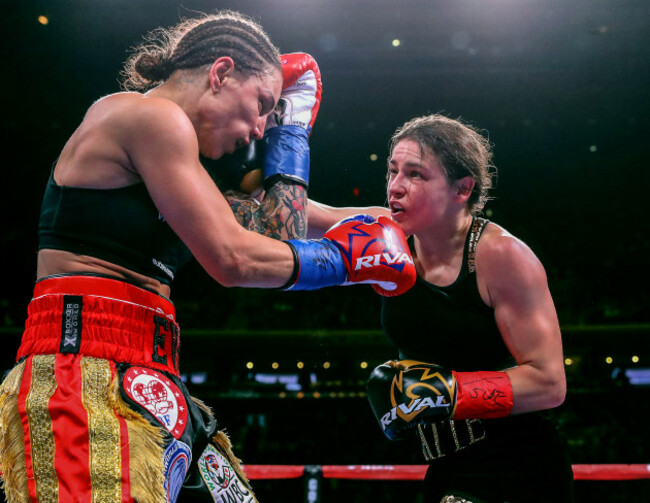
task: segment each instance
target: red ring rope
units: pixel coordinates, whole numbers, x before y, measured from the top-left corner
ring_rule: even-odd
[[[323,478],[370,480],[419,480],[423,479],[428,465],[320,465]],[[625,480],[650,479],[650,464],[574,464],[573,469],[575,480]],[[305,474],[305,467],[301,465],[245,465],[244,469],[247,475],[251,480],[260,479],[282,479],[299,478]]]

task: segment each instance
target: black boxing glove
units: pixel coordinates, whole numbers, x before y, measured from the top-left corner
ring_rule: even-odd
[[[391,441],[402,438],[405,432],[418,425],[448,419],[495,418],[509,416],[513,405],[513,396],[511,383],[506,372],[500,371],[456,372],[437,365],[411,360],[391,360],[374,369],[367,384],[367,394],[372,410],[384,433]]]
[[[261,172],[263,155],[263,143],[256,140],[251,140],[250,144],[237,150],[232,154],[225,154],[216,160],[201,156],[200,161],[222,192],[233,190],[255,195],[262,191],[262,176]]]
[[[456,382],[451,372],[439,366],[409,360],[397,361],[391,360],[375,368],[371,374],[367,384],[367,396],[374,414],[386,436],[391,440],[401,439],[406,431],[422,423],[451,418],[456,397]]]

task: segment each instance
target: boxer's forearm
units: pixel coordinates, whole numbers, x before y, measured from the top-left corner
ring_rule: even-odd
[[[306,237],[307,231],[307,195],[306,190],[302,185],[288,182],[280,179],[267,190],[261,200],[239,192],[229,191],[224,194],[238,222],[247,229],[275,239],[301,239]]]

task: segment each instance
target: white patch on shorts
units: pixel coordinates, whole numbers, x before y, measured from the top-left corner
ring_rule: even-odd
[[[256,501],[251,493],[238,477],[236,472],[227,460],[213,445],[209,444],[205,449],[198,461],[199,471],[207,487],[216,503],[226,503],[234,501],[240,503],[253,503]]]
[[[123,386],[128,396],[155,416],[160,423],[177,439],[181,437],[187,423],[187,404],[183,395],[177,385],[163,375],[151,369],[140,367],[132,367],[124,374]]]

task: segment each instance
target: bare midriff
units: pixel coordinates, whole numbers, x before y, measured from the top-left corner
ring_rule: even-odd
[[[62,250],[48,249],[39,250],[37,265],[37,279],[59,274],[100,274],[126,280],[138,286],[155,292],[165,297],[170,298],[170,287],[155,279],[145,275],[137,273],[121,266],[90,256],[78,254]]]

